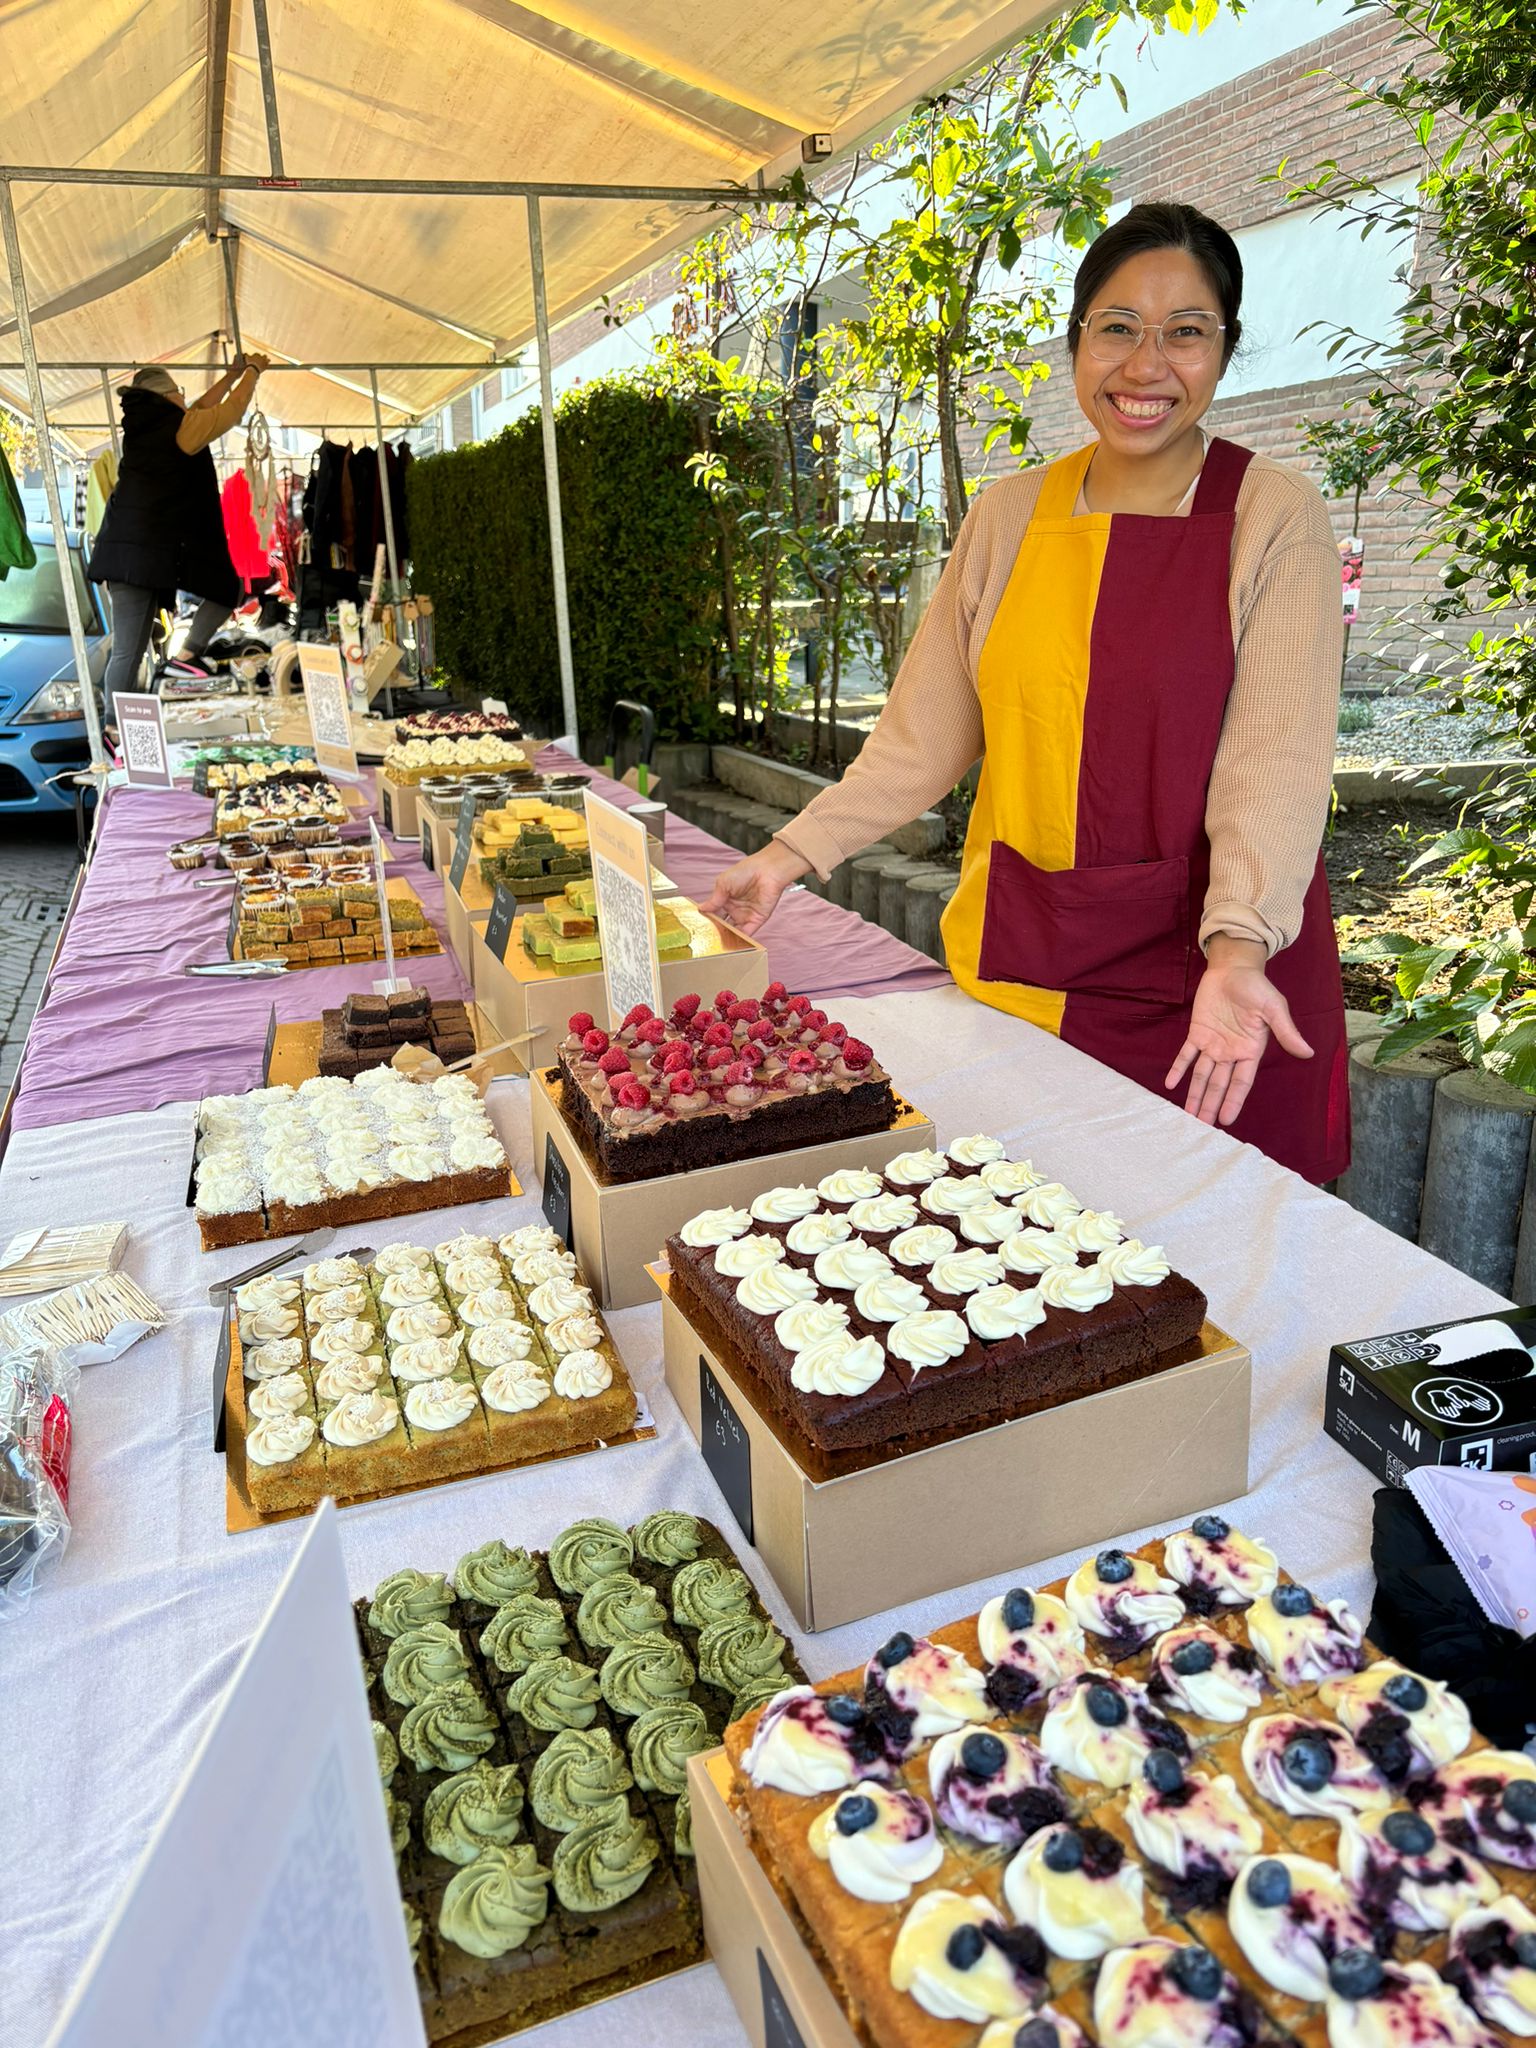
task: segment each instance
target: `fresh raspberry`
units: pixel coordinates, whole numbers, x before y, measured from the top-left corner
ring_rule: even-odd
[[[737,999],[733,991],[727,990],[720,990],[715,997],[715,1009],[721,1018],[727,1017],[731,1007]]]
[[[811,1002],[808,996],[798,995],[789,999],[785,1006],[787,1010],[802,1018],[811,1010]]]
[[[664,1049],[661,1058],[662,1070],[668,1072],[682,1071],[691,1067],[693,1062],[693,1056],[690,1048],[680,1042],[674,1041]]]
[[[630,1074],[630,1061],[625,1052],[617,1047],[611,1047],[597,1060],[599,1071],[609,1076],[626,1075]]]
[[[642,1004],[634,1005],[624,1019],[622,1028],[640,1025],[653,1018],[653,1013],[649,1006]]]
[[[828,1021],[826,1013],[818,1009],[811,1009],[803,1014],[803,1024],[805,1028],[821,1031],[827,1027]]]
[[[677,999],[672,1008],[673,1019],[683,1025],[693,1017],[700,1007],[702,999],[698,993],[687,993]]]
[[[594,1059],[599,1058],[609,1048],[610,1042],[608,1034],[604,1031],[595,1027],[587,1030],[582,1037],[582,1050],[587,1057]]]
[[[650,1102],[650,1091],[643,1081],[632,1079],[620,1085],[615,1098],[618,1106],[627,1109],[639,1109],[647,1107]]]
[[[708,1027],[703,1036],[703,1044],[708,1047],[730,1046],[734,1040],[730,1026],[723,1022],[718,1022]]]
[[[841,1054],[844,1065],[850,1069],[861,1070],[870,1065],[873,1059],[872,1049],[866,1044],[853,1038],[846,1038],[842,1045]]]
[[[830,1023],[825,1026],[821,1034],[821,1042],[836,1045],[840,1045],[848,1039],[847,1027],[840,1023]]]
[[[773,1042],[778,1035],[774,1022],[770,1018],[761,1017],[748,1025],[747,1036],[749,1040],[765,1043]]]
[[[818,1064],[814,1054],[807,1049],[798,1048],[789,1053],[786,1062],[787,1069],[792,1072],[805,1073],[815,1073]]]
[[[787,994],[786,986],[782,982],[774,981],[769,984],[765,990],[763,999],[765,1003],[782,1004],[786,1000]]]
[[[733,1087],[752,1083],[755,1070],[752,1064],[746,1060],[736,1060],[724,1069],[723,1078],[727,1086]]]
[[[675,1070],[670,1074],[668,1085],[671,1093],[677,1096],[690,1095],[697,1092],[698,1085],[697,1076],[689,1069]]]
[[[666,1024],[663,1020],[648,1013],[646,1019],[637,1026],[636,1035],[637,1042],[654,1046],[662,1044],[667,1038]]]
[[[750,1024],[758,1020],[761,1013],[760,1006],[755,1000],[738,1000],[730,1005],[725,1014],[729,1022]]]
[[[734,1052],[730,1046],[713,1046],[706,1050],[704,1056],[704,1065],[707,1071],[717,1072],[734,1064]]]
[[[594,1028],[594,1018],[591,1013],[579,1012],[571,1015],[568,1020],[568,1028],[571,1034],[583,1038]]]

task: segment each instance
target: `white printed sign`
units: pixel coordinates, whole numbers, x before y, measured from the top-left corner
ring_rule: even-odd
[[[646,1004],[655,1014],[664,1014],[652,890],[650,839],[644,824],[588,790],[584,798],[597,906],[606,994],[615,1028],[636,1004]]]
[[[127,780],[130,785],[170,789],[174,784],[167,754],[162,705],[158,696],[140,693],[114,693],[113,703]]]
[[[358,770],[357,755],[353,745],[348,691],[340,649],[325,645],[301,643],[299,653],[300,674],[310,721],[313,749],[316,761],[324,769],[356,777]]]
[[[321,1507],[115,1914],[49,2041],[49,2048],[230,2048],[281,2042],[284,2048],[424,2048],[425,2034],[405,1930],[333,1502]]]
[[[385,950],[385,978],[373,984],[374,992],[386,994],[407,988],[411,985],[407,979],[397,980],[386,880],[383,847],[376,823],[370,816],[369,829],[375,881],[381,912],[383,938]]]

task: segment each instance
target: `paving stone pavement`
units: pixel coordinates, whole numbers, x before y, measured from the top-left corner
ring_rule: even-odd
[[[12,1085],[28,1028],[42,993],[44,981],[78,870],[73,816],[54,819],[0,820],[0,1095]]]

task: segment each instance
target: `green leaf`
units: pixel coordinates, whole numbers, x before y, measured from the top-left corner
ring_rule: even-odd
[[[1108,81],[1113,89],[1123,112],[1128,113],[1129,109],[1128,97],[1124,86],[1118,76],[1113,73],[1106,73]]]
[[[1437,1006],[1432,1012],[1422,1014],[1388,1031],[1375,1048],[1372,1064],[1382,1065],[1445,1034],[1453,1020],[1449,1012]]]
[[[1430,981],[1459,956],[1461,949],[1458,945],[1445,946],[1421,945],[1400,956],[1394,980],[1398,993],[1405,1002],[1411,1002],[1426,982]]]

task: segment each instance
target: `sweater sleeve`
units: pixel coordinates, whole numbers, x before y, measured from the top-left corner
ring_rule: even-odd
[[[195,406],[188,409],[177,429],[176,442],[185,454],[196,454],[208,446],[242,418],[249,402],[249,389],[242,396],[239,384],[216,406],[209,407]]]
[[[955,786],[983,753],[983,725],[970,655],[971,630],[985,581],[984,495],[971,508],[874,729],[839,781],[821,793],[775,836],[826,879],[841,862],[912,819]]]
[[[1321,494],[1303,479],[1291,478],[1296,496],[1261,558],[1239,625],[1234,678],[1207,792],[1206,828],[1211,847],[1210,879],[1200,930],[1202,947],[1217,933],[1259,940],[1271,956],[1296,940],[1325,825],[1336,745],[1342,659],[1342,607],[1338,551]]]

